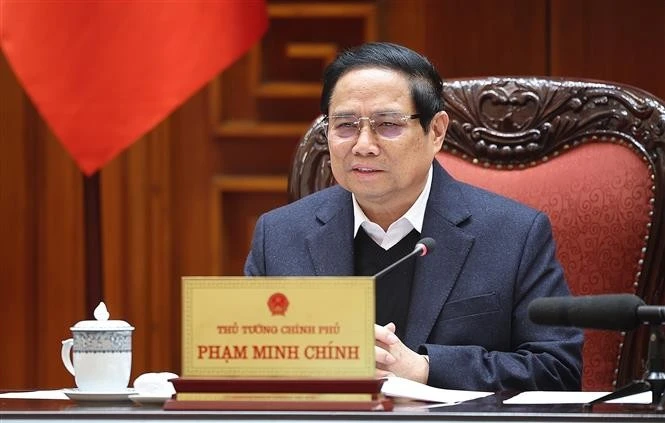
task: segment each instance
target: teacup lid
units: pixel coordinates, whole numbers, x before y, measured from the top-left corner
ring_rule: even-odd
[[[79,322],[69,329],[74,331],[79,330],[133,330],[134,328],[127,322],[120,320],[108,320],[110,315],[103,301],[95,309],[93,314],[96,320],[85,320]]]

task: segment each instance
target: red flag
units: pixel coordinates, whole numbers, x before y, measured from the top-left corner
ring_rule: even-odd
[[[265,0],[197,0],[177,1],[133,0],[127,1],[105,0],[88,1],[78,0],[41,1],[31,0],[0,0],[0,46],[23,87],[55,134],[86,174],[91,174],[157,124],[198,89],[247,51],[266,32],[268,21]]]

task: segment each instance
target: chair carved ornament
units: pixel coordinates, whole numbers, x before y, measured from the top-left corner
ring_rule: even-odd
[[[663,224],[663,192],[665,180],[665,106],[661,100],[640,89],[615,83],[554,78],[491,77],[444,81],[444,101],[450,122],[443,147],[437,158],[448,172],[458,179],[515,199],[547,213],[551,220],[561,263],[572,291],[576,295],[626,292],[637,294],[648,304],[664,304],[665,228]],[[645,327],[624,333],[590,330],[585,331],[583,390],[610,390],[643,376],[648,331]],[[327,140],[320,115],[314,122],[297,147],[289,180],[289,197],[292,201],[333,184]]]

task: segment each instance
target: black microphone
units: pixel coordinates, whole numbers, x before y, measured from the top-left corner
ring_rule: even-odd
[[[535,323],[547,325],[572,326],[594,329],[627,331],[634,329],[643,323],[654,323],[659,324],[665,322],[665,306],[647,306],[639,296],[631,294],[602,294],[595,295],[572,297],[545,297],[534,300],[528,305],[528,315],[530,320]]]
[[[429,237],[420,239],[415,246],[414,250],[397,261],[388,266],[374,275],[375,280],[376,279],[384,275],[392,270],[400,264],[411,257],[416,256],[414,255],[424,256],[434,250],[436,243],[434,239]]]

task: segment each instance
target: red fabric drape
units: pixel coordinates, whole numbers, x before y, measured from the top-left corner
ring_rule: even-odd
[[[268,25],[265,0],[189,0],[185,1],[115,0],[62,0],[58,1],[0,0],[0,46],[20,82],[51,129],[86,174],[93,173],[163,119],[198,89],[238,58],[260,39]]]

